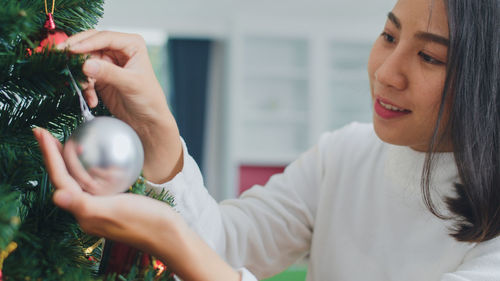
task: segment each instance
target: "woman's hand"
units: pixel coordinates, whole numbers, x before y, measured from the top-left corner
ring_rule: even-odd
[[[83,191],[75,180],[68,172],[62,154],[62,145],[46,130],[39,128],[33,130],[35,136],[39,143],[50,179],[56,189],[53,198],[55,204],[73,214],[85,232],[128,244],[153,255],[169,265],[172,270],[184,280],[222,280],[233,281],[240,280],[239,274],[230,267],[192,231],[188,227],[181,217],[165,203],[143,196],[131,194],[120,194],[108,196],[94,196]]]
[[[170,179],[182,169],[182,148],[176,123],[168,107],[165,96],[156,78],[150,62],[144,40],[138,35],[93,30],[89,30],[70,37],[57,48],[67,48],[74,53],[84,53],[92,55],[83,66],[83,72],[92,79],[84,87],[84,94],[89,106],[94,107],[98,104],[98,93],[100,98],[113,115],[130,125],[138,134],[144,146],[145,158],[143,173],[148,180],[157,183],[165,182]]]

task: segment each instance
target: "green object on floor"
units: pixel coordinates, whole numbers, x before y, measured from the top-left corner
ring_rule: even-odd
[[[291,267],[283,272],[272,277],[267,279],[261,280],[264,281],[304,281],[306,278],[307,269],[304,267]]]

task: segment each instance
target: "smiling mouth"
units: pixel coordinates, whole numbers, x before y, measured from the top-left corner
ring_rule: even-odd
[[[383,102],[379,99],[377,99],[377,102],[384,108],[388,110],[403,112],[410,113],[408,112],[412,112],[410,110],[399,108],[390,104],[385,103]]]
[[[378,98],[377,98],[374,104],[374,110],[377,115],[382,118],[388,120],[405,116],[411,113],[411,111],[403,108],[400,108],[385,101],[385,102]]]

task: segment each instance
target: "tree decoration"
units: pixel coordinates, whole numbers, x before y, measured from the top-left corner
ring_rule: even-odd
[[[103,246],[102,237],[94,237],[83,232],[72,215],[56,207],[52,202],[53,187],[49,180],[38,145],[32,134],[32,127],[45,127],[63,143],[83,121],[76,93],[70,82],[69,70],[77,82],[87,80],[81,69],[87,56],[71,54],[66,50],[57,50],[41,42],[51,34],[43,24],[69,35],[92,28],[103,13],[103,0],[53,0],[50,14],[47,7],[42,0],[3,0],[0,12],[0,253],[3,262],[0,272],[0,280],[76,280],[80,281],[153,280],[174,280],[168,269],[159,276],[151,256],[148,263],[142,263],[135,257],[129,271],[116,272],[108,271],[107,275],[99,274],[99,267],[105,267],[108,261],[103,254],[110,249],[113,241],[106,241]],[[139,178],[129,191],[173,204],[173,200],[166,192],[159,195],[146,192],[144,182]],[[97,108],[91,110],[92,114],[102,116],[110,114],[100,103]],[[43,52],[34,52],[26,54],[27,50],[33,50],[40,46]],[[50,41],[54,44],[58,44],[57,40]]]
[[[48,12],[47,1],[48,0],[44,0],[45,6],[46,21],[45,22],[44,27],[46,30],[46,38],[41,41],[39,46],[34,51],[38,53],[43,51],[43,49],[51,49],[56,45],[64,42],[68,37],[66,33],[60,30],[57,30],[53,15],[54,15],[55,5],[55,0],[52,1],[52,7],[51,12]]]
[[[144,153],[141,141],[133,129],[124,122],[116,118],[104,116],[95,117],[91,114],[80,90],[70,71],[68,70],[69,77],[75,90],[78,94],[80,102],[80,108],[85,122],[79,126],[72,134],[64,147],[64,153],[69,171],[77,178],[87,178],[89,175],[93,180],[93,186],[81,186],[87,191],[94,194],[103,195],[113,194],[126,191],[131,185],[135,183],[141,172],[144,160]]]
[[[67,67],[77,81],[86,81],[81,68],[87,56],[71,54],[66,50],[53,49],[49,52],[33,52],[26,56],[26,49],[34,50],[47,36],[47,29],[43,26],[47,21],[47,10],[44,14],[44,0],[3,0],[0,12],[0,251],[4,260],[0,274],[2,281],[19,280],[76,280],[83,281],[100,280],[104,281],[127,280],[173,280],[165,274],[158,278],[152,263],[142,268],[134,264],[129,272],[111,273],[107,275],[99,275],[99,266],[104,265],[101,258],[105,247],[100,243],[89,253],[88,249],[102,239],[83,233],[73,215],[56,207],[52,202],[53,187],[49,180],[38,145],[32,134],[32,127],[45,127],[62,142],[66,141],[71,133],[83,121],[76,94],[69,81]],[[103,0],[55,0],[53,4],[52,18],[57,30],[69,35],[94,27],[103,12]],[[95,115],[110,115],[101,103],[91,112]],[[143,184],[135,183],[132,189],[147,196]]]

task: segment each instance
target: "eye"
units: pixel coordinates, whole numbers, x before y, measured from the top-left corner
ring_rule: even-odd
[[[384,31],[385,32],[382,32],[381,36],[383,37],[386,42],[391,43],[391,44],[396,42],[396,40],[393,36],[388,33]]]
[[[444,65],[445,63],[441,61],[436,59],[429,55],[421,51],[418,54],[422,59],[425,62],[430,64],[439,65]]]

